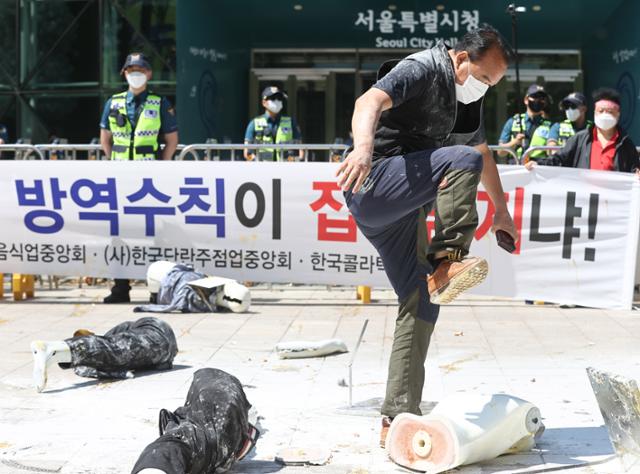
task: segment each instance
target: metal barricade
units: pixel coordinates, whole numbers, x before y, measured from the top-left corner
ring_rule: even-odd
[[[59,151],[64,153],[64,159],[77,160],[77,152],[81,151],[85,151],[89,153],[89,157],[93,154],[94,158],[90,158],[88,159],[101,160],[107,160],[100,144],[39,144],[37,145],[31,145],[41,151],[44,158],[47,152],[57,152]],[[179,152],[187,146],[183,144],[177,144],[176,153]],[[160,144],[160,150],[164,149],[165,144]],[[58,156],[56,154],[49,155],[52,157]],[[50,158],[54,160],[58,158]]]
[[[0,154],[4,151],[13,151],[17,153],[15,159],[20,160],[34,159],[33,155],[35,155],[35,159],[46,160],[49,154],[51,160],[57,160],[59,155],[53,152],[62,152],[65,160],[78,160],[77,156],[78,152],[86,152],[94,155],[96,160],[107,160],[100,144],[4,144],[0,144]],[[177,155],[188,145],[178,144],[176,150]],[[160,148],[164,149],[165,144],[161,144]]]
[[[231,161],[236,161],[236,151],[242,152],[246,149],[258,150],[263,149],[305,151],[303,161],[308,161],[308,151],[312,150],[333,152],[346,150],[349,146],[342,144],[233,144],[203,143],[201,144],[193,144],[185,146],[180,153],[177,160],[185,160],[186,156],[191,156],[195,160],[203,160],[197,152],[201,151],[205,152],[225,150],[231,151]]]
[[[558,151],[564,147],[556,145],[553,146],[549,145],[544,146],[534,146],[527,149],[523,154],[520,163],[525,164],[530,160],[530,156],[533,152],[542,150],[551,151]]]
[[[36,159],[43,160],[46,158],[43,154],[35,145],[27,144],[0,144],[0,153],[3,151],[14,151],[16,154],[15,159],[20,160],[27,160]],[[31,157],[35,155],[35,159]]]
[[[187,159],[210,161],[216,161],[220,158],[216,155],[212,156],[211,151],[231,151],[231,161],[239,161],[238,154],[242,157],[242,152],[246,149],[258,150],[263,149],[305,151],[303,161],[308,161],[309,157],[308,151],[328,151],[334,156],[339,156],[348,149],[348,145],[335,143],[331,144],[234,144],[209,143],[177,144],[175,159],[179,161]],[[35,159],[46,160],[49,153],[53,160],[59,155],[54,152],[62,152],[65,159],[78,160],[78,152],[87,152],[90,159],[107,160],[100,144],[1,144],[0,153],[4,150],[17,152],[16,159]],[[517,163],[521,162],[514,150],[504,145],[488,145],[491,152],[503,151],[510,155]],[[531,152],[538,150],[556,150],[562,148],[558,146],[539,146],[530,148],[524,153],[522,160],[528,157]],[[165,144],[161,144],[159,148],[164,149]],[[202,157],[198,152],[205,152]],[[637,148],[640,154],[640,147]],[[329,161],[334,161],[330,157]]]
[[[47,152],[63,152],[64,160],[77,160],[77,151],[85,151],[89,153],[95,153],[95,159],[103,159],[104,154],[100,145],[98,144],[39,144],[34,146],[43,152],[44,157]],[[59,153],[51,153],[49,160],[58,160]]]
[[[520,163],[516,152],[512,148],[505,145],[489,145],[488,147],[492,152],[503,151],[512,156],[516,163]]]

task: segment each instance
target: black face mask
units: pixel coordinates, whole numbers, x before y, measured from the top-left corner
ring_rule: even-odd
[[[537,100],[533,100],[529,99],[528,102],[528,106],[531,111],[535,113],[537,113],[543,111],[546,105],[544,101]]]

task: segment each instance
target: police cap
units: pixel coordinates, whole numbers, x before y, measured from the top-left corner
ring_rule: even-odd
[[[125,71],[126,68],[133,66],[138,66],[150,70],[152,69],[150,64],[146,57],[143,53],[130,53],[127,57],[123,66],[121,70],[121,73]]]
[[[275,96],[280,96],[284,98],[284,99],[288,99],[288,97],[286,93],[278,87],[276,86],[270,86],[265,88],[262,92],[262,99],[266,99]]]
[[[544,87],[544,86],[536,84],[532,84],[528,87],[527,91],[526,96],[543,95],[548,97],[549,95],[546,91]]]
[[[583,106],[587,105],[586,97],[582,93],[578,92],[572,92],[561,101],[561,109],[567,108],[567,106],[571,105],[575,107]]]

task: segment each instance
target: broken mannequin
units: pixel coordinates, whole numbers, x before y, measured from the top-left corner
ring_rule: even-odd
[[[252,449],[259,435],[258,431],[248,420],[250,406],[241,384],[237,378],[219,369],[205,368],[196,371],[184,405],[173,412],[163,409],[159,412],[159,429],[160,437],[145,448],[132,470],[132,474],[157,472],[169,474],[209,474],[230,469],[233,464],[241,459]]]
[[[147,283],[150,293],[150,299],[153,304],[138,306],[134,308],[134,312],[160,312],[164,313],[178,311],[185,313],[214,312],[221,308],[229,309],[234,312],[243,312],[248,310],[251,300],[248,288],[234,280],[225,278],[209,277],[188,266],[166,261],[159,261],[151,264],[147,270]]]
[[[505,394],[498,394],[485,396],[462,393],[457,393],[440,402],[429,414],[422,416],[406,413],[396,416],[390,425],[386,440],[386,450],[392,460],[402,466],[416,471],[434,474],[446,471],[459,466],[489,460],[503,454],[530,450],[544,430],[539,409],[532,404],[521,399]]]
[[[133,376],[131,371],[143,369],[151,370],[171,369],[174,358],[178,351],[174,332],[166,322],[154,317],[147,317],[131,322],[124,322],[114,327],[101,337],[85,330],[76,331],[73,338],[62,341],[32,341],[31,346],[34,357],[34,385],[39,392],[45,388],[47,381],[47,368],[56,362],[64,369],[73,368],[76,374],[83,377],[102,378],[129,378]]]

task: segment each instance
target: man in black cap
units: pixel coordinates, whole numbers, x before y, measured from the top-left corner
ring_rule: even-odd
[[[549,145],[556,144],[560,146],[564,146],[567,140],[579,131],[584,129],[589,125],[594,124],[586,119],[587,103],[584,94],[577,92],[572,92],[563,99],[560,104],[560,110],[564,111],[566,116],[566,120],[554,124],[550,131],[548,142]]]
[[[283,107],[283,101],[288,98],[287,94],[276,86],[268,86],[262,92],[262,105],[265,109],[265,113],[252,119],[248,125],[245,134],[245,143],[272,144],[300,143],[301,138],[301,132],[294,118],[280,114]],[[293,161],[296,152],[284,150],[262,149],[257,152],[258,159],[262,161]],[[256,150],[244,149],[244,158],[249,161],[256,159]],[[304,151],[300,149],[297,153],[299,159],[303,158]]]
[[[128,90],[114,95],[107,100],[102,114],[100,140],[102,148],[106,156],[113,160],[156,160],[159,156],[159,144],[161,135],[165,145],[161,158],[165,160],[171,160],[178,144],[178,135],[175,111],[167,99],[148,91],[147,85],[152,76],[152,67],[143,53],[131,53],[127,57],[121,71],[130,86]],[[110,295],[104,298],[104,303],[122,303],[129,302],[130,285],[128,279],[116,279]]]
[[[499,145],[505,145],[516,150],[518,157],[521,157],[525,149],[535,146],[543,146],[547,145],[550,132],[553,123],[543,117],[544,111],[551,101],[550,97],[542,85],[533,84],[528,87],[524,102],[527,109],[526,113],[517,114],[507,120],[503,128],[499,141]],[[529,155],[529,159],[536,159],[547,155],[546,151],[542,150],[538,150]],[[503,157],[507,153],[499,151],[498,155]]]

